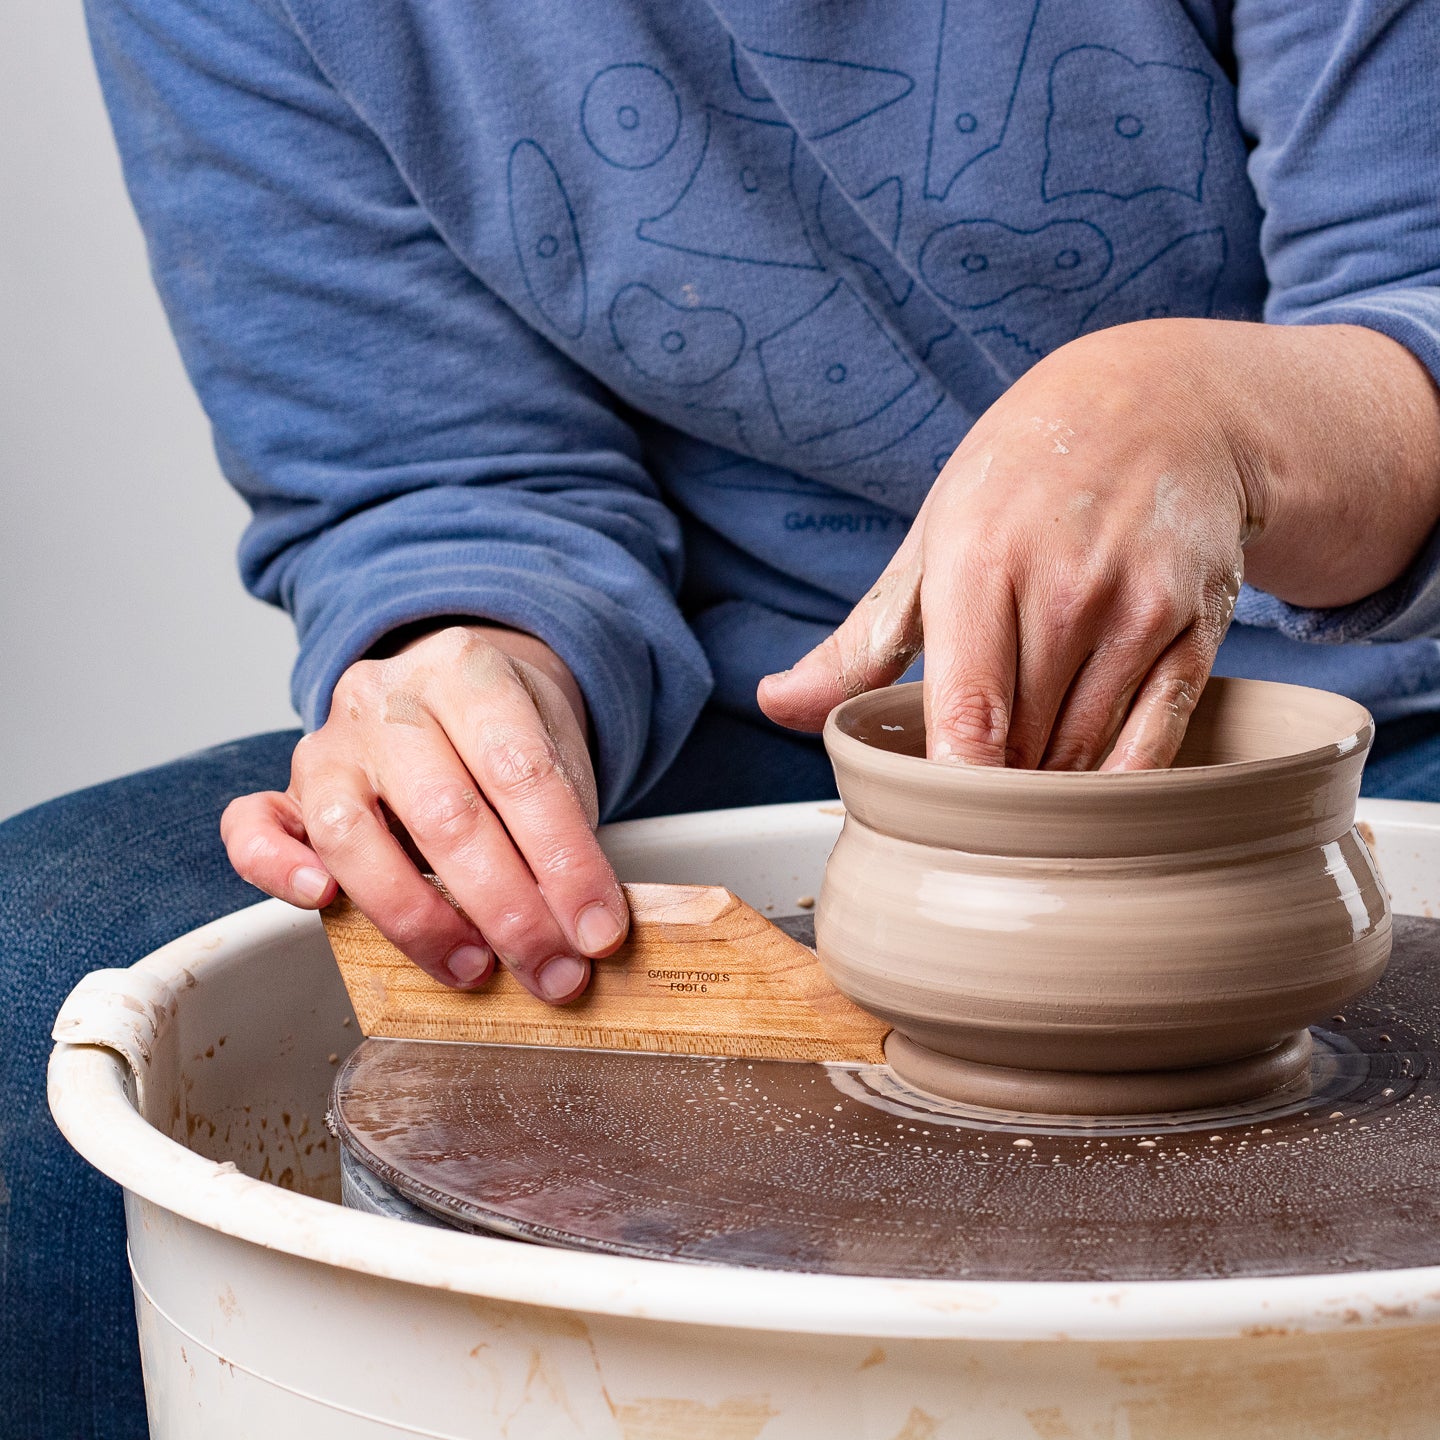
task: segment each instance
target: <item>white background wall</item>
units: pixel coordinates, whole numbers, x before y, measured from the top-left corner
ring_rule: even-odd
[[[0,7],[0,818],[45,798],[244,734],[296,724],[288,699],[288,671],[295,649],[288,619],[243,594],[233,553],[247,511],[219,477],[203,415],[186,382],[147,271],[141,236],[126,199],[76,0],[6,0]]]

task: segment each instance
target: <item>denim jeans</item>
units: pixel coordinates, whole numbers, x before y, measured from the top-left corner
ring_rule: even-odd
[[[0,981],[12,998],[0,1019],[0,1395],[0,1432],[9,1440],[141,1440],[146,1428],[119,1191],[74,1154],[55,1130],[44,1103],[50,1024],[64,996],[88,969],[128,965],[179,934],[262,898],[230,870],[218,838],[218,815],[232,796],[255,789],[285,787],[295,731],[252,737],[44,804],[0,825]],[[833,779],[819,743],[708,710],[670,772],[633,812],[633,816],[834,796]],[[1440,717],[1416,717],[1384,726],[1366,777],[1365,794],[1440,800]]]

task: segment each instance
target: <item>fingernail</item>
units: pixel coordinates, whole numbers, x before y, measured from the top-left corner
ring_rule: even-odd
[[[492,955],[486,947],[470,944],[459,946],[447,959],[447,969],[461,985],[473,984],[487,973],[492,963]]]
[[[575,957],[562,955],[549,960],[538,972],[537,979],[542,995],[549,1001],[562,1002],[575,996],[588,979],[589,969],[587,962]]]
[[[613,947],[620,938],[623,930],[622,924],[603,903],[594,903],[582,910],[576,921],[576,933],[582,950],[592,954],[598,954]]]
[[[313,904],[319,903],[331,884],[331,877],[325,872],[314,867],[299,867],[291,876],[292,891],[300,900]]]

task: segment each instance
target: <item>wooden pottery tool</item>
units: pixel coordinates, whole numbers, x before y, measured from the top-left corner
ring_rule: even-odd
[[[813,951],[719,886],[639,884],[624,887],[631,911],[630,937],[612,957],[594,962],[592,983],[583,997],[558,1009],[541,1003],[501,967],[480,991],[463,992],[449,989],[414,966],[344,895],[326,909],[322,919],[363,1034],[377,1037],[791,1060],[881,1062],[888,1025],[845,999],[824,975]]]

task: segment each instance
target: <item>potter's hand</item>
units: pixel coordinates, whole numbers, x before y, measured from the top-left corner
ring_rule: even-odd
[[[1429,376],[1409,352],[1382,335],[1353,326],[1290,327],[1188,319],[1138,322],[1083,337],[1040,361],[980,418],[942,471],[893,562],[840,628],[789,671],[762,681],[758,700],[773,720],[800,729],[818,730],[835,703],[900,677],[925,643],[925,716],[931,757],[978,764],[1124,770],[1166,765],[1173,759],[1231,616],[1243,576],[1294,605],[1325,607],[1357,601],[1401,575],[1440,515],[1440,404]]]
[[[589,982],[589,960],[613,953],[626,933],[628,914],[622,892],[595,838],[596,789],[585,739],[584,703],[568,670],[549,648],[528,636],[479,624],[458,625],[427,635],[390,659],[360,661],[341,676],[327,723],[296,746],[289,791],[248,795],[230,804],[221,822],[230,861],[244,878],[271,894],[309,909],[329,903],[339,885],[384,934],[426,972],[451,987],[470,988],[488,979],[496,955],[534,995],[556,1004],[573,999]],[[393,815],[472,922],[455,911],[421,874],[386,822]]]
[[[925,644],[925,709],[930,756],[977,764],[1092,769],[1119,731],[1109,768],[1163,766],[1172,759],[1228,623],[1240,585],[1247,502],[1241,475],[1222,434],[1175,395],[1161,397],[1153,376],[1097,336],[1063,349],[1035,366],[977,422],[941,473],[889,568],[841,627],[790,671],[763,683],[760,702],[774,719],[803,728],[816,727],[839,700],[897,679]]]

